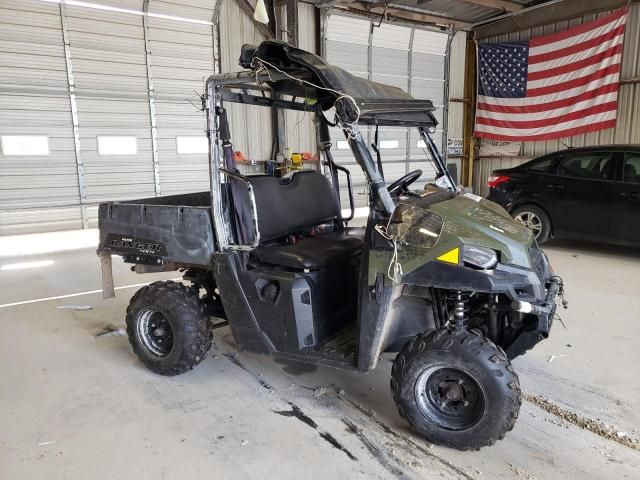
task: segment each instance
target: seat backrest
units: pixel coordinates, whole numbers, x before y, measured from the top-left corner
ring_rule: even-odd
[[[320,224],[332,221],[339,216],[339,209],[334,199],[329,183],[321,172],[314,170],[301,170],[279,179],[266,175],[248,176],[249,180],[253,187],[257,205],[258,221],[261,242],[275,239],[286,235],[304,230]]]

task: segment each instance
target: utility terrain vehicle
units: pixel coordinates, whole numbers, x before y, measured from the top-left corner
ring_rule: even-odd
[[[212,342],[213,318],[225,321],[240,349],[298,361],[368,372],[375,368],[383,352],[399,352],[392,367],[391,390],[401,416],[427,440],[460,449],[475,449],[494,443],[513,427],[521,404],[520,384],[510,361],[547,337],[555,312],[555,299],[563,287],[528,229],[512,220],[504,209],[479,197],[458,191],[431,136],[436,124],[432,101],[414,99],[403,90],[358,78],[312,54],[277,41],[265,41],[257,47],[244,45],[240,61],[245,71],[210,76],[203,101],[210,143],[210,192],[101,204],[99,210],[100,244],[105,296],[113,295],[110,255],[121,255],[139,273],[180,270],[191,286],[173,282],[156,282],[142,288],[131,299],[126,318],[128,336],[136,354],[149,369],[164,375],[176,375],[191,369],[205,358]],[[325,174],[315,170],[299,170],[280,178],[266,175],[242,175],[236,170],[225,107],[226,102],[310,112],[315,117]],[[391,126],[416,128],[437,177],[417,191],[410,188],[421,176],[421,170],[412,171],[388,185],[382,175],[382,162],[375,161],[359,127]],[[346,226],[353,215],[353,194],[349,188],[351,214],[345,219],[340,210],[339,174],[351,185],[349,171],[333,161],[328,127],[340,127],[369,185],[369,214],[366,229]]]

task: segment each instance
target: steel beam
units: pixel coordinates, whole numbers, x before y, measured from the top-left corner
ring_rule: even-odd
[[[516,2],[505,0],[462,0],[464,3],[491,8],[502,10],[508,12],[512,12],[522,10],[525,6]]]
[[[412,96],[412,71],[413,49],[415,34],[415,28],[412,28],[410,32],[410,36],[408,53],[407,84],[407,93]],[[405,155],[406,159],[405,164],[405,173],[409,172],[410,157],[411,151],[411,128],[407,128],[406,137],[406,148]]]
[[[155,102],[155,97],[152,72],[151,45],[149,31],[149,15],[148,17],[149,0],[144,0],[143,7],[143,27],[145,50],[146,69],[148,88],[148,95],[149,109],[151,128],[152,154],[155,192],[156,196],[161,195],[161,190],[159,170],[159,162]]]
[[[219,26],[219,19],[221,11],[223,0],[215,0],[212,18],[212,38],[214,73],[219,73],[221,70],[220,41]]]
[[[551,1],[482,21],[471,26],[477,40],[527,29],[575,18],[585,15],[620,8],[627,4],[627,0],[599,0],[595,2],[586,2],[571,0],[549,0]],[[631,0],[631,3],[636,3],[640,0]]]
[[[67,22],[67,17],[65,1],[61,0],[59,6],[64,49],[68,91],[72,120],[75,156],[79,196],[80,201],[81,219],[83,228],[89,228],[86,204],[87,201],[84,174],[84,169],[81,152],[78,112],[77,105],[70,44]]]
[[[471,23],[457,19],[420,12],[420,10],[415,8],[405,7],[401,5],[391,4],[387,7],[382,6],[372,7],[365,3],[356,1],[343,4],[335,5],[333,8],[352,12],[367,16],[374,19],[379,19],[385,13],[389,20],[397,19],[425,26],[429,24],[442,26],[444,27],[451,26],[457,29],[466,29],[470,27]]]

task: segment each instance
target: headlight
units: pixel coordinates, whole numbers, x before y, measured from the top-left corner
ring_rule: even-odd
[[[463,249],[463,259],[464,263],[468,264],[481,269],[489,269],[495,267],[498,262],[498,258],[496,252],[488,248],[472,245],[465,245]]]

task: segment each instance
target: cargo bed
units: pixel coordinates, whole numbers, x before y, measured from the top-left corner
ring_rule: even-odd
[[[172,263],[187,266],[211,266],[215,248],[210,209],[211,199],[209,191],[186,194],[156,197],[120,202],[111,202],[100,204],[98,214],[100,235],[98,253],[109,253],[123,256],[124,262],[160,266]]]

